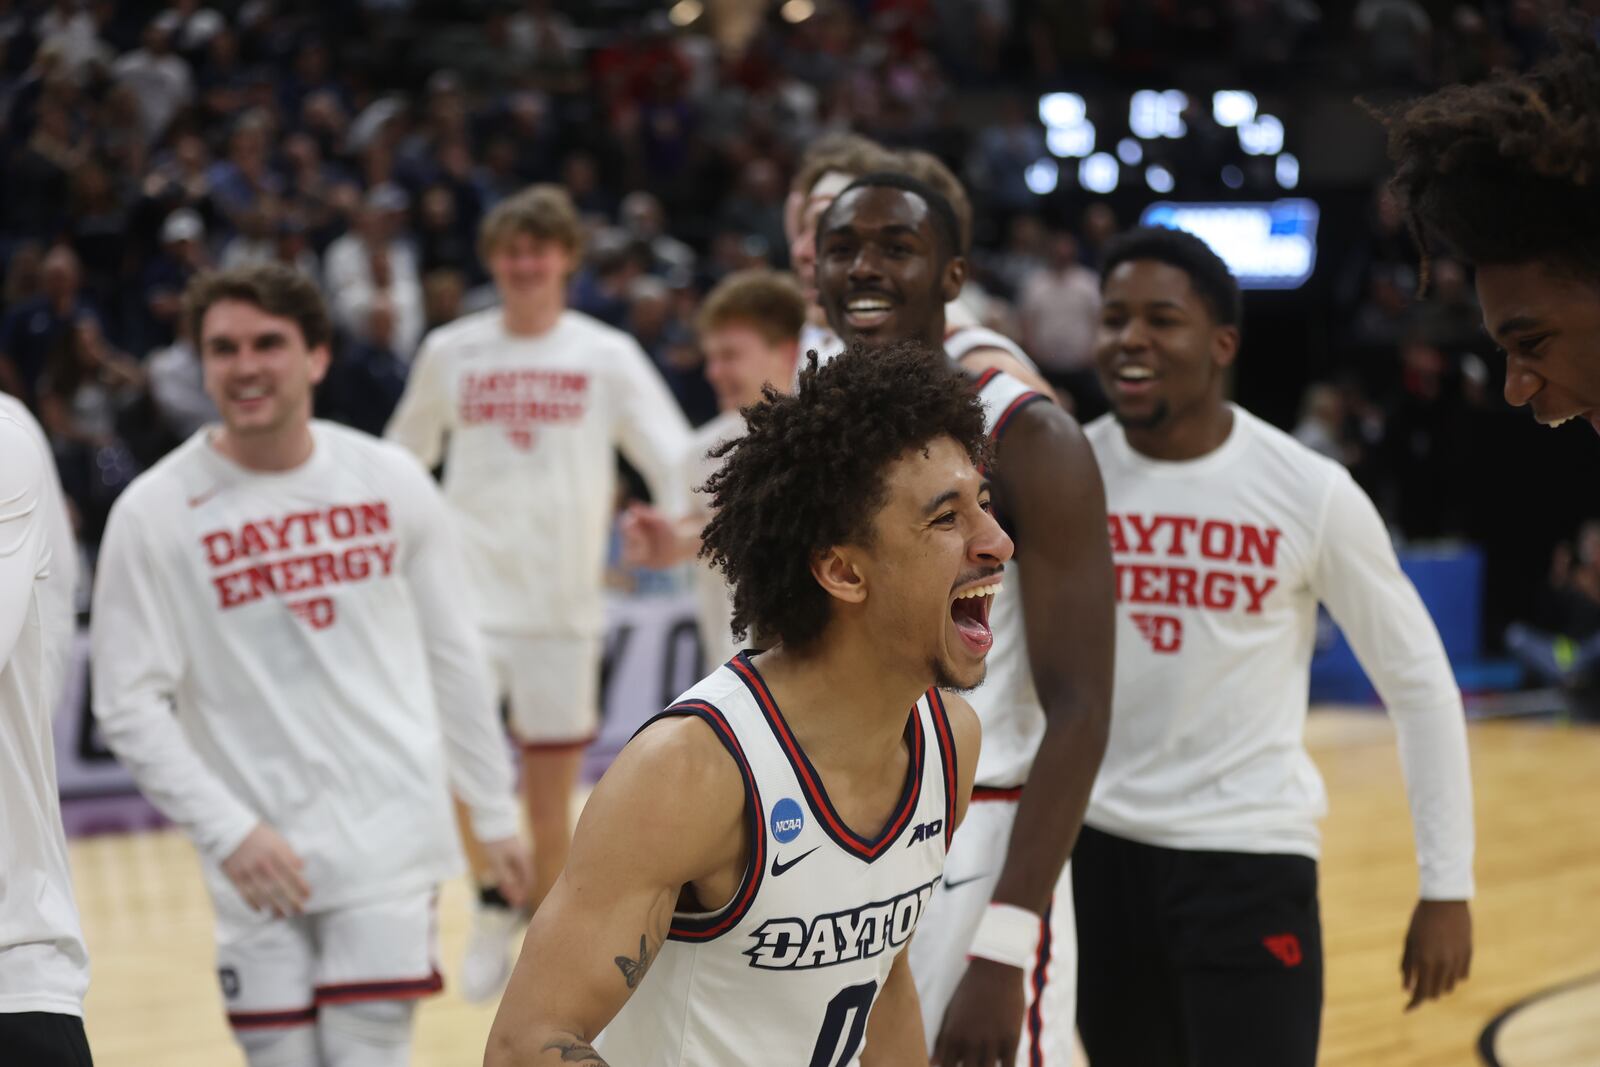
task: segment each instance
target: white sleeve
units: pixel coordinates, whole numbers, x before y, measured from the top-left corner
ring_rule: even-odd
[[[407,471],[406,496],[412,500],[417,519],[416,535],[407,548],[403,568],[422,631],[434,695],[446,746],[447,766],[452,792],[468,806],[475,835],[483,842],[515,837],[520,829],[510,752],[499,718],[478,631],[470,618],[464,593],[468,585],[450,517],[439,489],[422,469]]]
[[[385,438],[397,443],[413,454],[428,470],[438,466],[443,456],[444,439],[450,425],[450,413],[443,375],[444,370],[439,351],[430,336],[424,340],[412,363],[404,392],[385,430]]]
[[[174,711],[175,692],[186,667],[183,643],[171,625],[178,609],[159,587],[158,570],[138,519],[121,501],[113,509],[102,541],[92,605],[91,646],[93,710],[105,742],[134,778],[142,793],[169,819],[186,829],[201,852],[217,864],[228,857],[260,821],[260,817],[231,791],[196,752]]]
[[[1341,470],[1325,504],[1313,579],[1314,589],[1344,633],[1395,722],[1420,868],[1420,898],[1434,900],[1465,900],[1473,897],[1474,815],[1467,737],[1462,700],[1436,628],[1412,583],[1401,570],[1381,519],[1367,495]]]
[[[0,416],[0,670],[10,661],[33,602],[33,585],[38,578],[39,560],[46,535],[46,517],[43,507],[45,480],[44,460],[34,439],[18,422]]]
[[[678,403],[650,359],[631,338],[619,345],[619,362],[613,382],[618,394],[614,435],[623,454],[645,478],[657,508],[672,517],[683,516],[689,510],[688,489],[680,476],[693,439],[690,427]]]

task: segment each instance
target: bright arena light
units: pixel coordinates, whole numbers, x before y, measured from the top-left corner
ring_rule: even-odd
[[[1234,90],[1223,90],[1213,94],[1213,117],[1217,125],[1224,127],[1237,127],[1256,118],[1258,101],[1252,92]]]
[[[1071,125],[1052,127],[1046,130],[1046,146],[1053,155],[1063,158],[1078,158],[1091,154],[1095,147],[1096,130],[1092,122],[1082,120]]]
[[[1175,186],[1175,180],[1171,172],[1161,165],[1151,165],[1145,172],[1146,183],[1153,192],[1160,194],[1166,194],[1171,192]]]
[[[1139,138],[1148,140],[1162,137],[1177,138],[1184,136],[1187,128],[1181,117],[1188,104],[1188,97],[1179,90],[1158,91],[1154,90],[1141,90],[1134,93],[1130,101],[1129,128]]]
[[[1263,114],[1254,120],[1240,125],[1238,131],[1241,147],[1247,154],[1260,156],[1273,155],[1282,151],[1284,144],[1284,127],[1281,121],[1272,115]]]
[[[1284,153],[1278,157],[1275,163],[1275,175],[1280,186],[1285,189],[1294,189],[1299,185],[1300,165],[1297,157],[1292,154]]]
[[[1039,116],[1041,123],[1048,128],[1067,127],[1083,122],[1086,118],[1086,103],[1082,95],[1066,92],[1044,94],[1039,100]]]
[[[1230,164],[1222,167],[1221,178],[1224,185],[1230,189],[1236,190],[1242,188],[1244,181],[1243,171],[1237,166]]]
[[[796,24],[806,21],[815,14],[816,8],[813,0],[787,0],[780,9],[780,15],[787,23]]]
[[[668,10],[668,19],[677,27],[687,27],[699,19],[703,13],[703,4],[698,0],[680,0]],[[804,0],[794,0],[794,2],[804,2]]]
[[[1048,195],[1056,190],[1059,182],[1059,167],[1053,159],[1041,158],[1027,168],[1024,175],[1027,186],[1034,194],[1042,196]]]
[[[1092,155],[1082,161],[1079,168],[1079,182],[1086,190],[1100,194],[1109,194],[1117,188],[1119,177],[1119,167],[1115,158],[1109,154],[1101,152]]]
[[[1135,166],[1143,161],[1143,148],[1139,141],[1132,138],[1124,138],[1117,144],[1117,156],[1126,165]]]

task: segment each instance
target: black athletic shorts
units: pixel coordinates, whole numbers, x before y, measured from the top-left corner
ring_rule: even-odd
[[[1078,1027],[1092,1067],[1315,1067],[1323,994],[1323,967],[1315,860],[1303,856],[1176,850],[1138,843],[1084,827],[1073,853],[1072,870],[1079,945]]]
[[[26,1012],[22,1013],[0,1013],[0,1063],[23,1065],[30,1067],[92,1067],[92,1060],[82,1020],[75,1016],[53,1013]]]

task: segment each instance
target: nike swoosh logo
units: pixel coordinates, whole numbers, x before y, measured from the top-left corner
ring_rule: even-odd
[[[981,873],[981,874],[958,880],[952,881],[945,881],[941,883],[941,887],[946,891],[950,891],[964,885],[990,877],[988,873]]]
[[[776,876],[781,875],[816,851],[818,846],[784,863],[779,861],[778,857],[774,856],[771,868],[771,875]]]

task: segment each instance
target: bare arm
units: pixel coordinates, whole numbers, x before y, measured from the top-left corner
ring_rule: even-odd
[[[1038,402],[1018,412],[1001,444],[997,466],[997,497],[1015,527],[1027,645],[1034,681],[1046,718],[1046,729],[1023,793],[994,899],[1043,914],[1077,836],[1108,737],[1114,664],[1114,574],[1107,531],[1105,496],[1097,464],[1077,422],[1060,410]]]
[[[535,915],[490,1035],[484,1067],[541,1067],[560,1064],[604,1064],[590,1045],[643,981],[666,938],[681,887],[707,879],[735,880],[745,861],[744,790],[737,769],[708,725],[695,718],[658,721],[629,743],[596,788],[580,821],[567,867]]]

